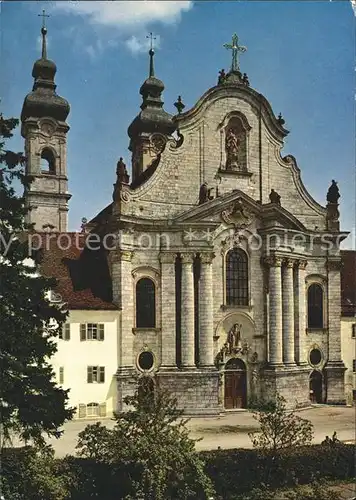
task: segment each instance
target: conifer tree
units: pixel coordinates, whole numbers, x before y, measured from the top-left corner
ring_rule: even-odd
[[[56,383],[53,370],[50,364],[50,358],[56,351],[56,344],[54,340],[62,326],[67,314],[63,307],[49,302],[48,291],[54,287],[55,280],[40,276],[37,259],[32,258],[26,236],[31,227],[24,222],[27,210],[24,197],[16,194],[15,185],[22,184],[24,188],[28,187],[31,180],[24,172],[25,157],[20,153],[15,153],[5,149],[5,141],[13,136],[13,131],[19,123],[15,118],[5,119],[1,113],[0,118],[0,382],[0,403],[1,447],[6,439],[15,435],[26,441],[32,441],[38,444],[44,444],[44,434],[57,437],[61,434],[58,429],[64,421],[71,418],[74,410],[67,407],[68,391],[61,389]]]

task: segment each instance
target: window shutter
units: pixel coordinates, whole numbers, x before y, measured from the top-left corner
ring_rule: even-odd
[[[91,366],[88,366],[87,369],[87,383],[92,383],[93,381],[93,371]]]
[[[64,383],[64,367],[60,367],[59,370],[59,383],[62,384]]]
[[[356,336],[356,324],[353,324],[352,327],[352,338],[355,338]]]
[[[64,334],[63,329],[64,331],[64,325],[63,325],[59,332],[58,338],[62,340],[64,338]]]
[[[80,339],[81,341],[85,341],[86,339],[86,325],[84,324],[80,324]]]
[[[64,340],[65,340],[69,341],[70,339],[70,324],[68,323],[67,322],[64,326]]]
[[[105,381],[105,367],[100,367],[99,377],[99,381],[100,383],[104,383]]]
[[[98,325],[99,327],[99,338],[98,338],[100,341],[104,341],[104,324],[100,324]]]
[[[82,404],[79,404],[79,409],[78,414],[79,418],[85,418],[86,416],[86,405]]]
[[[99,406],[99,416],[102,417],[106,417],[106,403],[101,403]]]
[[[353,363],[353,372],[356,372],[356,361],[354,358]]]

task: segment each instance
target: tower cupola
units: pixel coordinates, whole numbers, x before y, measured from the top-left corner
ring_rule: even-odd
[[[164,85],[162,81],[155,77],[154,66],[154,51],[152,45],[152,34],[150,34],[151,40],[151,48],[149,51],[149,76],[141,86],[140,91],[142,98],[141,111],[129,126],[128,133],[130,140],[129,148],[132,153],[132,169],[133,181],[135,182],[141,174],[151,166],[157,164],[159,160],[159,156],[163,151],[168,138],[175,130],[176,126],[172,120],[172,116],[163,109],[162,93],[164,89]]]

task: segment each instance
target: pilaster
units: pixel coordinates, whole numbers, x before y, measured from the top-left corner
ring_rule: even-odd
[[[133,367],[133,335],[132,331],[134,324],[134,305],[132,271],[132,260],[133,252],[129,250],[117,250],[112,252],[110,257],[111,263],[111,274],[113,289],[113,302],[117,304],[121,310],[120,319],[120,326],[118,352],[118,368],[122,370]]]
[[[161,369],[176,369],[176,313],[175,280],[175,267],[176,253],[160,253],[161,271],[161,299],[162,321],[161,330],[162,334],[161,341]]]
[[[295,278],[294,283],[294,303],[295,309],[294,324],[295,346],[295,359],[298,365],[306,365],[306,350],[305,346],[306,328],[306,298],[305,275],[307,264],[308,264],[306,260],[297,260],[294,273]]]

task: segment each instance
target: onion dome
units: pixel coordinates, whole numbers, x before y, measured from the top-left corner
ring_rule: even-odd
[[[32,75],[34,79],[34,83],[32,91],[25,98],[21,115],[22,122],[27,118],[32,117],[40,118],[45,117],[51,117],[59,121],[65,121],[69,113],[70,109],[68,101],[55,93],[56,86],[54,80],[57,69],[55,63],[47,58],[46,36],[47,32],[46,28],[42,27],[41,31],[42,37],[42,57],[35,62],[33,68]]]
[[[163,109],[163,102],[161,98],[161,95],[164,89],[164,85],[163,82],[154,76],[154,50],[151,48],[149,52],[150,59],[149,76],[142,85],[140,89],[140,94],[142,95],[143,101],[141,105],[141,111],[128,128],[128,134],[131,139],[141,133],[150,133],[157,132],[168,135],[171,135],[174,131],[176,127],[172,120],[172,116]]]

